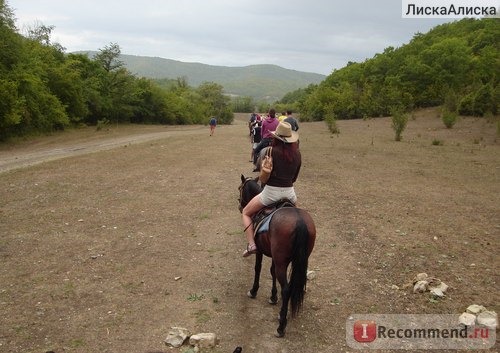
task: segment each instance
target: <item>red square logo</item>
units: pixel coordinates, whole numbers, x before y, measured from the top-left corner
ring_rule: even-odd
[[[376,338],[376,325],[374,321],[364,320],[358,320],[354,322],[353,331],[354,339],[358,342],[373,342]]]

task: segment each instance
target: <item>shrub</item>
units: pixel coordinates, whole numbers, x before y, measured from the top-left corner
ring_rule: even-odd
[[[474,111],[475,115],[480,116],[484,116],[488,112],[493,111],[493,90],[490,84],[482,86],[477,92],[475,96],[474,105]]]
[[[445,96],[443,105],[443,109],[447,111],[454,112],[458,111],[459,104],[459,100],[457,96],[453,90],[448,90],[448,91]]]
[[[459,104],[458,112],[463,115],[483,116],[490,112],[496,112],[497,108],[497,104],[495,100],[495,91],[490,84],[482,86],[478,89],[462,98]]]
[[[408,122],[408,115],[404,110],[402,107],[394,107],[391,109],[392,121],[392,127],[395,132],[395,140],[397,141],[401,141],[402,137],[402,133],[406,127],[406,126]]]
[[[468,94],[460,100],[458,110],[461,115],[474,115],[474,98],[472,94]]]
[[[457,121],[458,116],[456,112],[447,110],[448,109],[443,109],[442,115],[441,118],[445,126],[449,129],[453,127]]]
[[[102,129],[110,124],[110,121],[107,119],[105,118],[97,121],[96,130],[97,131],[103,130]]]
[[[449,129],[453,127],[457,121],[458,115],[459,104],[459,100],[457,96],[454,91],[450,89],[446,94],[444,99],[444,103],[441,112],[441,118],[445,126]]]
[[[340,132],[339,128],[338,128],[336,120],[337,120],[335,115],[333,112],[326,114],[325,121],[326,123],[330,132],[333,134],[339,134]]]

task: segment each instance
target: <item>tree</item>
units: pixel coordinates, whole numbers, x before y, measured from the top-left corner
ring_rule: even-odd
[[[2,124],[6,130],[2,135],[6,138],[10,136],[30,133],[49,132],[55,129],[62,129],[69,125],[69,119],[64,105],[61,101],[56,92],[52,91],[50,86],[53,81],[52,73],[64,62],[64,56],[59,47],[50,45],[50,39],[51,27],[40,26],[39,37],[34,36],[26,38],[19,36],[12,27],[3,26],[0,30],[7,49],[2,59],[2,69],[5,78],[2,84],[2,96],[0,100],[4,101],[3,107]],[[6,92],[9,87],[16,90],[12,92]],[[2,21],[3,25],[9,21]]]
[[[232,122],[234,117],[229,105],[230,99],[223,94],[223,86],[220,85],[213,82],[205,82],[198,87],[196,91],[200,96],[202,100],[205,107],[204,112],[204,117],[217,116],[219,123],[224,124],[228,124]]]
[[[131,120],[134,123],[154,123],[161,119],[160,114],[164,107],[165,101],[163,91],[150,80],[144,78],[137,80],[135,87],[135,93],[138,103],[134,108],[134,114]]]
[[[43,45],[48,46],[51,44],[51,34],[53,30],[56,27],[52,26],[48,26],[41,24],[43,23],[36,22],[34,25],[28,28],[27,33],[28,33],[27,38],[37,42]]]
[[[124,63],[118,59],[121,53],[121,50],[118,44],[114,43],[110,43],[110,44],[99,50],[99,52],[95,55],[94,60],[102,65],[102,66],[106,72],[110,72],[118,69],[123,67]]]
[[[17,62],[20,60],[22,47],[22,38],[16,31],[14,16],[13,12],[3,0],[0,0],[0,73],[2,77],[5,77]]]
[[[475,115],[484,115],[487,111],[496,112],[498,103],[498,72],[500,72],[500,60],[498,60],[498,38],[500,34],[500,22],[496,19],[466,19],[438,26],[425,34],[417,33],[411,42],[396,49],[389,47],[379,54],[360,63],[349,62],[345,67],[335,70],[313,90],[300,99],[301,118],[316,120],[325,118],[325,113],[332,109],[338,119],[343,119],[387,115],[394,105],[402,105],[405,111],[419,107],[437,106],[443,104],[446,92],[451,88],[460,98],[460,112],[468,112]]]
[[[233,111],[250,113],[254,111],[256,105],[252,97],[236,97],[232,99],[231,103]]]
[[[17,84],[12,81],[0,79],[0,141],[6,140],[13,129],[21,122],[22,112],[17,93]]]
[[[13,11],[4,0],[0,0],[0,27],[6,28],[14,32],[16,31],[15,22],[14,12]]]
[[[458,89],[462,82],[464,82],[469,73],[471,58],[471,51],[466,40],[461,38],[446,38],[429,47],[421,53],[422,62],[428,65],[432,77],[437,89],[437,94],[441,94],[441,102],[444,97],[442,96],[444,87],[449,87],[454,90]]]

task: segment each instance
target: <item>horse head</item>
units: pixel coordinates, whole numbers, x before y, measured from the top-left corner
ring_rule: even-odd
[[[259,178],[245,177],[242,173],[241,178],[241,183],[238,188],[239,192],[239,196],[238,200],[239,204],[239,208],[240,214],[243,209],[253,197],[261,192],[262,190],[260,186],[257,181]]]

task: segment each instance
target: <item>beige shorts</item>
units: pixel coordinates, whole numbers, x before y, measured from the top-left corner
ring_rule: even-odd
[[[277,187],[266,185],[263,190],[259,195],[261,203],[265,206],[267,206],[282,199],[287,199],[296,204],[297,198],[293,187]]]

